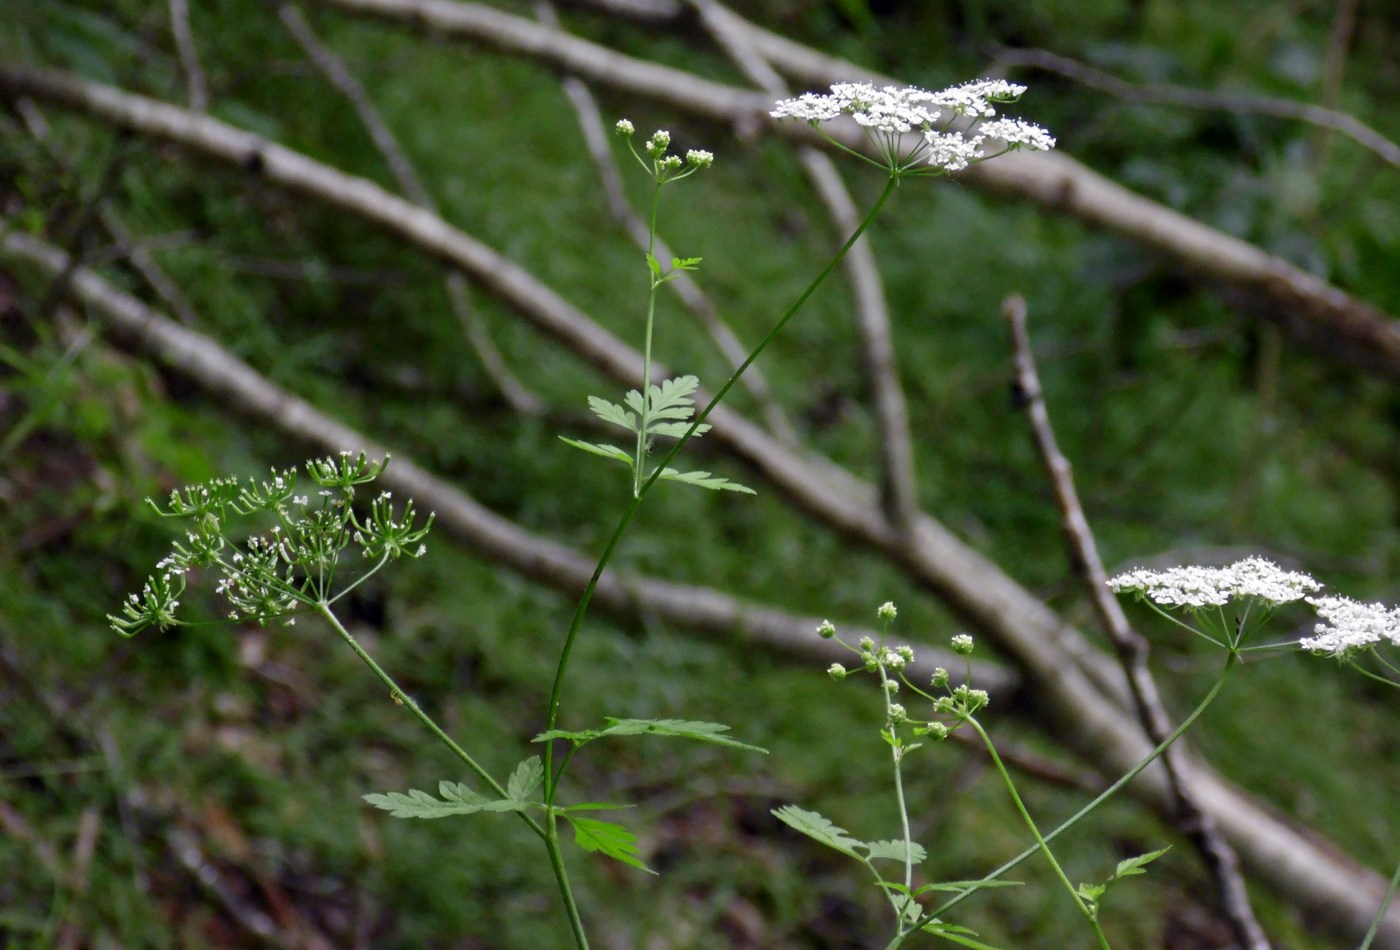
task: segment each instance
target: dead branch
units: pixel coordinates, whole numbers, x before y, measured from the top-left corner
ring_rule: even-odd
[[[1226,284],[1257,300],[1249,315],[1278,323],[1298,341],[1328,359],[1391,378],[1400,377],[1400,326],[1393,317],[1275,256],[1124,188],[1062,153],[1015,153],[967,169],[960,180],[996,193],[1016,196],[1122,235],[1143,246],[1164,253],[1185,270],[1206,281]],[[532,22],[477,5],[446,0],[316,0],[323,4],[352,12],[365,13],[450,36],[468,38],[572,72],[598,83],[664,102],[700,116],[729,121],[745,133],[764,130],[810,142],[818,141],[804,126],[771,123],[766,117],[770,99],[631,57]],[[725,11],[738,28],[749,30],[756,48],[779,69],[816,84],[855,79],[896,82],[848,62],[820,54],[754,26],[731,12]],[[853,149],[867,145],[857,129],[842,131],[833,125],[831,134]]]
[[[288,31],[327,80],[350,104],[405,196],[414,203],[437,213],[438,207],[403,149],[362,85],[339,56],[321,42],[311,25],[293,4],[283,3],[278,6],[279,17]],[[451,307],[486,375],[512,409],[526,415],[541,415],[545,410],[544,402],[526,387],[511,370],[504,356],[496,346],[482,320],[471,304],[465,278],[453,269],[445,277],[445,286]]]
[[[389,450],[319,411],[308,403],[273,384],[211,340],[164,317],[120,291],[88,268],[74,267],[70,286],[73,293],[100,313],[105,323],[116,333],[246,413],[296,439],[331,454],[352,446],[382,457]],[[816,665],[850,658],[843,648],[814,634],[822,618],[797,616],[759,604],[741,601],[708,588],[677,584],[641,575],[608,571],[594,594],[594,603],[613,616],[630,623],[649,617],[721,640],[739,638]],[[390,488],[414,498],[422,508],[435,511],[439,524],[492,561],[572,597],[584,590],[594,567],[593,560],[565,546],[533,534],[488,510],[463,492],[429,473],[396,451],[383,479]],[[65,254],[24,234],[9,234],[0,245],[0,254],[30,262],[50,274],[69,268]],[[995,695],[1006,696],[1015,687],[1015,675],[994,665],[979,666],[979,683]],[[960,668],[951,652],[924,646],[916,675],[930,676],[935,667]],[[843,623],[852,636],[877,635],[873,629]]]
[[[1138,719],[1153,745],[1160,745],[1172,732],[1171,722],[1147,663],[1148,644],[1129,624],[1120,604],[1107,585],[1107,577],[1092,532],[1074,486],[1071,464],[1058,447],[1038,375],[1026,323],[1027,310],[1025,300],[1017,295],[1004,300],[1002,313],[1010,328],[1018,403],[1025,409],[1037,449],[1044,464],[1057,501],[1072,565],[1083,581],[1128,683]],[[1170,817],[1177,830],[1190,840],[1208,867],[1239,945],[1250,950],[1267,950],[1269,943],[1252,910],[1235,852],[1220,834],[1212,817],[1196,802],[1196,792],[1181,779],[1179,761],[1185,754],[1182,740],[1161,755],[1168,793],[1173,803]]]
[[[635,244],[644,252],[648,250],[649,234],[648,226],[627,200],[621,176],[613,158],[601,113],[591,92],[582,80],[571,76],[563,78],[562,87],[577,116],[584,142],[598,172],[609,210]],[[696,281],[687,272],[680,272],[668,284],[687,310],[706,331],[733,368],[737,369],[748,356],[749,348],[743,344]],[[755,400],[767,427],[785,445],[796,446],[799,439],[789,419],[775,399],[765,376],[757,366],[752,366],[740,382]],[[545,2],[536,5],[539,19],[550,26],[557,25],[552,5]],[[660,260],[668,260],[675,256],[670,244],[658,235],[654,254]]]
[[[854,245],[841,264],[851,282],[867,378],[874,397],[882,467],[881,508],[888,523],[903,534],[911,531],[920,510],[907,405],[899,378],[887,303],[874,252],[868,234]],[[706,29],[747,78],[774,100],[790,94],[782,78],[753,46],[747,33],[734,27],[717,0],[688,0]],[[851,233],[859,224],[860,214],[834,163],[823,151],[811,146],[798,147],[798,158],[839,233]]]
[[[1002,48],[995,51],[998,65],[1030,67],[1059,75],[1129,102],[1155,104],[1265,116],[1299,121],[1344,135],[1390,164],[1400,166],[1400,146],[1352,115],[1332,108],[1275,97],[1244,93],[1221,93],[1161,84],[1141,84],[1127,81],[1079,61],[1043,50]]]

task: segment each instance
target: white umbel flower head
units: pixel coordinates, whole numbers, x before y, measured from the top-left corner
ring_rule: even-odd
[[[1385,644],[1400,645],[1400,610],[1390,609],[1379,603],[1365,604],[1343,597],[1308,598],[1324,622],[1317,624],[1313,636],[1300,640],[1300,646],[1306,650],[1343,657],[1374,646]]]
[[[1162,571],[1141,570],[1126,572],[1108,580],[1108,586],[1117,593],[1132,593],[1165,607],[1185,607],[1195,609],[1224,605],[1235,599],[1253,598],[1272,606],[1294,602],[1321,588],[1320,583],[1305,573],[1286,571],[1266,559],[1251,557],[1224,568],[1191,566],[1177,567]]]
[[[892,170],[904,171],[921,161],[925,171],[946,172],[961,170],[973,162],[1016,149],[1046,150],[1054,147],[1055,139],[1041,127],[1011,117],[985,122],[997,114],[997,104],[1017,100],[1026,87],[1002,80],[978,80],[934,92],[916,87],[878,86],[867,82],[834,83],[829,94],[810,93],[777,102],[770,115],[778,119],[796,119],[817,126],[846,115],[865,130],[880,147]],[[916,132],[924,140],[909,147],[901,137]],[[1001,142],[1001,147],[991,153],[983,146],[989,142]],[[961,128],[950,127],[961,118]]]

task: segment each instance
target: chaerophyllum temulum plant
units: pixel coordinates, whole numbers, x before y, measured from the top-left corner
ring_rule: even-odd
[[[836,147],[884,170],[887,184],[852,234],[698,413],[699,379],[689,375],[653,382],[652,370],[659,290],[668,282],[699,267],[700,257],[659,261],[654,254],[662,189],[710,167],[714,156],[699,148],[672,155],[670,133],[657,130],[638,152],[633,123],[621,119],[615,128],[651,182],[641,378],[619,403],[591,396],[588,406],[602,423],[627,433],[626,446],[564,438],[572,447],[627,466],[629,497],[562,638],[542,730],[535,737],[543,752],[524,757],[505,779],[497,778],[442,728],[350,634],[335,613],[341,598],[393,560],[421,556],[432,517],[416,527],[411,500],[397,514],[387,492],[376,496],[365,515],[356,510],[356,490],[375,482],[389,462],[347,453],[306,463],[302,471],[319,488],[309,496],[296,494],[297,471],[274,472],[270,482],[219,480],[173,493],[162,515],[190,520],[191,529],[111,624],[126,637],[152,626],[162,629],[186,624],[178,611],[187,580],[211,571],[221,576],[215,591],[228,601],[231,621],[264,624],[314,615],[325,621],[415,718],[464,765],[474,781],[442,780],[435,795],[421,790],[366,794],[368,803],[399,817],[432,819],[492,812],[512,813],[542,841],[558,887],[573,942],[587,948],[587,932],[564,861],[561,827],[568,826],[578,847],[646,870],[635,836],[623,826],[594,816],[620,805],[566,801],[562,781],[579,752],[603,739],[645,735],[682,738],[748,751],[765,751],[728,736],[728,727],[708,721],[616,717],[590,728],[565,728],[559,723],[570,660],[597,584],[645,499],[661,480],[714,490],[751,494],[751,489],[705,471],[683,471],[670,465],[687,442],[711,428],[705,420],[864,234],[903,178],[942,176],[1015,149],[1048,150],[1055,142],[1044,129],[1016,118],[995,118],[998,106],[1018,99],[1025,87],[1000,80],[982,80],[939,91],[840,83],[829,93],[779,101],[771,116],[806,121]],[[920,852],[905,829],[903,840],[855,846],[863,860],[901,860],[907,872],[886,885],[901,921],[957,939],[957,930],[921,916],[909,876]],[[828,137],[822,126],[836,120],[853,121],[867,133],[870,155]],[[965,704],[942,712],[954,728],[968,721],[979,704],[975,692],[953,690],[946,699]],[[898,761],[905,750],[906,721],[891,722],[887,735]]]
[[[1246,655],[1297,649],[1333,657],[1372,678],[1400,688],[1394,648],[1400,645],[1400,610],[1317,594],[1323,586],[1307,574],[1287,570],[1256,556],[1226,567],[1178,567],[1163,571],[1133,570],[1108,580],[1115,593],[1135,595],[1171,622],[1224,652],[1224,664],[1211,688],[1179,725],[1138,764],[1051,832],[1040,831],[979,717],[990,701],[986,693],[971,687],[973,639],[963,633],[952,638],[952,652],[965,658],[962,683],[952,687],[948,670],[937,668],[926,686],[910,681],[905,672],[915,658],[911,646],[886,643],[889,627],[898,613],[891,602],[877,609],[882,635],[847,644],[830,622],[822,622],[816,633],[842,645],[858,658],[853,667],[833,663],[826,672],[838,683],[862,672],[874,677],[883,705],[878,737],[889,750],[895,803],[900,825],[898,838],[862,840],[819,813],[790,804],[773,811],[788,826],[863,864],[888,899],[895,925],[887,948],[900,947],[915,935],[928,934],[965,947],[987,947],[973,930],[947,921],[948,915],[961,903],[988,888],[1015,884],[1001,877],[1036,854],[1044,857],[1101,949],[1113,946],[1101,920],[1105,897],[1121,880],[1146,873],[1146,867],[1169,850],[1165,848],[1120,860],[1106,879],[1074,885],[1050,846],[1155,761],[1198,720],[1221,692],[1229,676]],[[904,794],[904,757],[926,745],[935,746],[964,727],[976,734],[1033,843],[999,867],[975,881],[926,881],[916,877],[916,868],[926,859],[926,850],[911,838],[910,805]],[[1321,619],[1311,637],[1272,643],[1252,642],[1279,610],[1299,602],[1312,606]],[[1369,947],[1400,883],[1398,866],[1361,947]]]

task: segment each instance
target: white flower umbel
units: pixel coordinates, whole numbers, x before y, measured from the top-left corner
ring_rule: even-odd
[[[975,162],[985,160],[1015,149],[1046,150],[1054,147],[1055,139],[1042,127],[1014,118],[994,119],[998,104],[1016,101],[1026,87],[1002,80],[978,80],[934,92],[915,87],[878,86],[862,82],[833,84],[830,95],[810,93],[777,102],[771,114],[774,118],[804,120],[819,130],[822,124],[846,115],[865,130],[882,155],[881,165],[897,176],[907,174],[941,174],[960,170]],[[837,147],[852,151],[833,140]]]
[[[1141,570],[1127,572],[1107,580],[1108,586],[1117,593],[1132,593],[1161,606],[1199,608],[1225,605],[1232,600],[1252,598],[1272,607],[1296,601],[1321,588],[1321,584],[1307,574],[1283,570],[1267,559],[1251,557],[1222,568],[1191,566],[1177,567],[1161,571]]]
[[[1311,652],[1328,654],[1340,658],[1346,658],[1360,651],[1387,644],[1400,646],[1400,610],[1390,609],[1379,603],[1362,603],[1343,597],[1308,598],[1324,622],[1316,625],[1313,636],[1300,640],[1300,647]]]
[[[1118,594],[1130,593],[1147,602],[1169,619],[1196,634],[1231,651],[1238,651],[1248,631],[1251,613],[1258,609],[1260,621],[1279,606],[1298,601],[1319,590],[1322,585],[1305,573],[1284,570],[1267,559],[1252,556],[1227,567],[1182,566],[1161,571],[1139,570],[1123,573],[1108,580],[1108,586]],[[1184,609],[1200,626],[1183,623],[1166,612],[1172,609]],[[1234,619],[1226,616],[1225,607],[1234,604]]]

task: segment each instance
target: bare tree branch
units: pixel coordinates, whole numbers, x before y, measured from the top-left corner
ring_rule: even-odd
[[[0,245],[0,254],[37,265],[49,274],[71,269],[70,291],[96,309],[114,332],[253,417],[298,440],[332,453],[352,446],[382,457],[389,451],[369,437],[325,415],[305,401],[270,382],[207,337],[174,323],[117,289],[87,267],[71,267],[65,254],[27,235],[9,234]],[[850,659],[845,648],[815,635],[822,618],[797,616],[759,604],[741,601],[708,588],[677,584],[641,575],[608,571],[594,594],[594,603],[613,616],[632,622],[647,616],[721,640],[738,638],[814,664]],[[436,512],[439,525],[492,560],[550,588],[574,597],[585,588],[595,562],[570,548],[534,535],[485,508],[460,490],[440,480],[397,451],[383,478],[388,486]],[[930,676],[935,667],[960,668],[951,652],[924,645],[916,676]],[[1003,696],[1015,686],[1015,675],[993,665],[984,670],[979,664],[979,684]],[[843,623],[853,636],[877,635],[873,628]]]
[[[852,285],[867,378],[874,397],[882,467],[881,506],[885,518],[900,533],[910,533],[920,510],[907,406],[899,377],[888,309],[879,270],[868,235],[855,244],[842,263]],[[706,29],[748,79],[773,99],[786,97],[789,92],[781,77],[752,45],[748,34],[734,27],[718,0],[689,0]],[[831,158],[813,146],[799,147],[798,157],[839,233],[852,233],[861,217]]]
[[[856,478],[803,461],[739,414],[721,407],[710,416],[716,439],[758,470],[800,508],[823,520],[831,529],[876,550],[946,602],[1009,653],[1035,688],[1035,701],[1059,739],[1105,769],[1127,771],[1151,749],[1138,731],[1123,724],[1122,688],[1100,654],[1080,634],[988,560],[931,518],[921,516],[911,540],[891,530],[880,516],[875,491]],[[423,210],[369,182],[340,173],[289,149],[207,117],[58,73],[0,64],[0,95],[30,95],[77,109],[103,121],[179,144],[261,175],[268,183],[318,199],[357,215],[468,271],[540,328],[570,346],[580,357],[619,380],[636,383],[641,357],[507,259]],[[1289,898],[1342,930],[1359,933],[1368,925],[1385,887],[1381,878],[1273,814],[1202,766],[1189,779],[1247,862]],[[1150,768],[1133,784],[1133,792],[1158,809],[1169,808],[1160,769]],[[400,486],[432,505],[430,482],[410,482],[403,472],[427,473],[399,466]],[[1400,942],[1399,908],[1383,922],[1385,937]],[[567,568],[567,558],[542,557],[540,570]],[[487,551],[508,551],[509,525]],[[305,408],[279,403],[265,411],[303,413]],[[627,592],[621,584],[610,595],[625,603]],[[654,594],[669,594],[671,585],[661,585]],[[449,502],[435,504],[441,516]]]
[[[1391,378],[1400,377],[1400,325],[1391,316],[1275,256],[1124,188],[1063,154],[1015,152],[961,172],[961,181],[998,193],[1014,195],[1109,230],[1164,253],[1197,277],[1235,287],[1258,301],[1250,315],[1279,323],[1297,340],[1327,358]],[[743,132],[765,130],[811,142],[819,141],[804,126],[772,123],[766,117],[771,100],[673,69],[645,62],[532,22],[477,5],[446,0],[316,0],[322,4],[354,12],[366,13],[451,36],[462,36],[548,63],[595,82],[658,100],[705,117],[730,121]],[[757,49],[779,69],[820,84],[859,78],[895,82],[856,65],[820,54],[761,30],[729,12],[736,23],[751,31]],[[832,127],[831,134],[853,149],[868,145],[858,130]]]
[[[577,116],[585,144],[599,175],[609,210],[637,246],[644,252],[648,250],[649,228],[627,199],[621,176],[615,164],[603,121],[595,99],[585,83],[575,77],[566,77],[561,84]],[[688,273],[681,271],[668,284],[689,312],[707,332],[733,368],[740,366],[748,356],[749,350],[719,314],[717,308]],[[757,366],[752,366],[740,382],[756,401],[765,423],[774,436],[788,446],[797,446],[798,438],[795,429],[774,397],[765,376]],[[550,3],[536,3],[538,18],[549,26],[557,27],[557,18]],[[658,234],[655,255],[661,261],[676,256],[667,242]]]
[[[1036,367],[1026,323],[1027,309],[1024,299],[1015,295],[1004,300],[1002,312],[1010,328],[1017,399],[1026,412],[1036,446],[1047,471],[1059,509],[1072,565],[1080,576],[1122,667],[1139,721],[1155,747],[1167,739],[1173,727],[1147,663],[1148,643],[1130,626],[1120,604],[1107,585],[1107,576],[1073,481],[1071,464],[1058,447]],[[1171,821],[1201,854],[1213,878],[1239,945],[1250,950],[1267,950],[1269,943],[1253,912],[1234,850],[1221,836],[1212,817],[1197,804],[1195,791],[1181,779],[1179,761],[1185,752],[1181,741],[1161,755],[1172,805]]]
[[[208,84],[201,66],[190,22],[188,0],[169,0],[171,30],[181,67],[186,77],[189,107],[196,112],[206,112],[209,104]]]
[[[189,326],[194,323],[194,308],[178,285],[163,270],[150,254],[147,246],[136,241],[117,213],[108,204],[104,203],[97,207],[98,220],[133,268],[176,317]],[[43,147],[53,162],[67,173],[71,173],[74,164],[59,151],[50,134],[47,122],[32,101],[23,98],[15,104],[16,111],[29,132]]]
[[[438,206],[389,127],[373,104],[365,89],[340,57],[322,43],[299,9],[290,3],[281,3],[278,8],[279,19],[330,84],[348,100],[403,193],[414,203],[437,213]],[[518,379],[493,341],[479,315],[471,305],[467,284],[460,272],[451,269],[445,278],[445,286],[452,309],[487,376],[513,410],[526,415],[541,415],[546,405]]]
[[[1031,67],[1062,76],[1126,101],[1259,115],[1300,121],[1344,135],[1390,164],[1400,166],[1400,146],[1350,114],[1326,107],[1292,100],[1246,93],[1219,93],[1162,84],[1140,84],[1127,81],[1071,58],[1041,50],[1001,48],[996,51],[996,60],[999,65]]]

